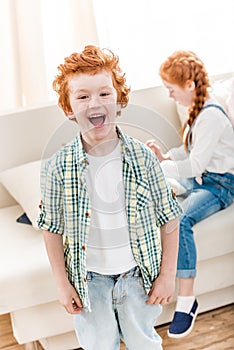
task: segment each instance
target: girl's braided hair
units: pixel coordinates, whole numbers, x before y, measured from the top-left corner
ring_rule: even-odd
[[[177,85],[184,88],[189,80],[194,82],[195,86],[195,97],[193,103],[189,109],[189,117],[185,122],[182,128],[182,135],[183,135],[187,126],[190,129],[194,121],[203,107],[205,101],[208,96],[208,88],[210,85],[208,75],[205,68],[204,64],[201,60],[196,54],[191,51],[175,51],[172,55],[168,57],[166,61],[161,65],[159,73],[161,78],[169,83]],[[184,142],[185,148],[188,149],[188,134],[187,132]]]

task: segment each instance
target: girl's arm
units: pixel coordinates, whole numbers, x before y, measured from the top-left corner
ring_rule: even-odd
[[[189,178],[199,176],[206,170],[210,163],[213,157],[219,142],[221,136],[227,126],[228,122],[226,118],[221,111],[216,108],[210,108],[200,112],[202,113],[198,117],[192,133],[193,141],[191,152],[189,154],[187,159],[175,161],[170,160],[166,160],[161,163],[163,169],[166,176],[176,178],[180,177],[183,178]],[[219,162],[222,162],[221,158]],[[217,157],[217,154],[214,156]]]

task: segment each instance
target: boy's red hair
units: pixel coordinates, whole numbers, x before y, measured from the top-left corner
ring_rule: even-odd
[[[105,70],[112,73],[113,85],[117,92],[117,102],[121,104],[123,109],[128,103],[130,90],[126,84],[126,79],[119,66],[119,58],[111,51],[107,49],[101,49],[92,45],[90,45],[85,47],[81,53],[74,53],[64,59],[64,64],[59,64],[58,69],[59,73],[55,78],[53,82],[53,88],[59,95],[58,103],[65,113],[67,114],[72,112],[69,97],[69,79],[73,76],[83,73],[88,74],[95,74]]]

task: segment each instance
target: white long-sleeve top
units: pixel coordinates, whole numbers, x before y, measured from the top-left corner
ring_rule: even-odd
[[[200,176],[205,170],[217,173],[230,173],[234,174],[234,133],[232,124],[222,111],[215,107],[210,107],[201,111],[196,119],[195,123],[192,130],[192,135],[191,150],[189,155],[185,150],[183,145],[177,148],[173,148],[168,152],[170,157],[172,160],[163,161],[161,164],[166,176],[176,178],[180,177],[185,178]],[[209,98],[206,102],[205,105],[218,103],[213,99]]]

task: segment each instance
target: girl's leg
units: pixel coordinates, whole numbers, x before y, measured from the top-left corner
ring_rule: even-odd
[[[185,336],[191,332],[198,309],[198,305],[194,295],[194,283],[196,275],[196,262],[197,264],[196,247],[192,227],[198,222],[213,214],[221,209],[221,205],[218,197],[206,189],[198,188],[193,191],[184,201],[182,205],[184,212],[180,220],[180,233],[179,248],[177,268],[177,276],[179,279],[179,291],[175,314],[169,329],[168,334],[170,337],[179,338]]]
[[[193,226],[197,223],[203,220],[214,213],[220,210],[221,206],[219,198],[209,191],[201,188],[197,188],[181,203],[184,212],[180,219],[179,247],[177,269],[177,278],[196,278],[196,247],[193,232]]]
[[[194,283],[195,279],[193,278],[180,278],[179,281],[179,286],[178,295],[183,296],[193,296],[194,294]]]

